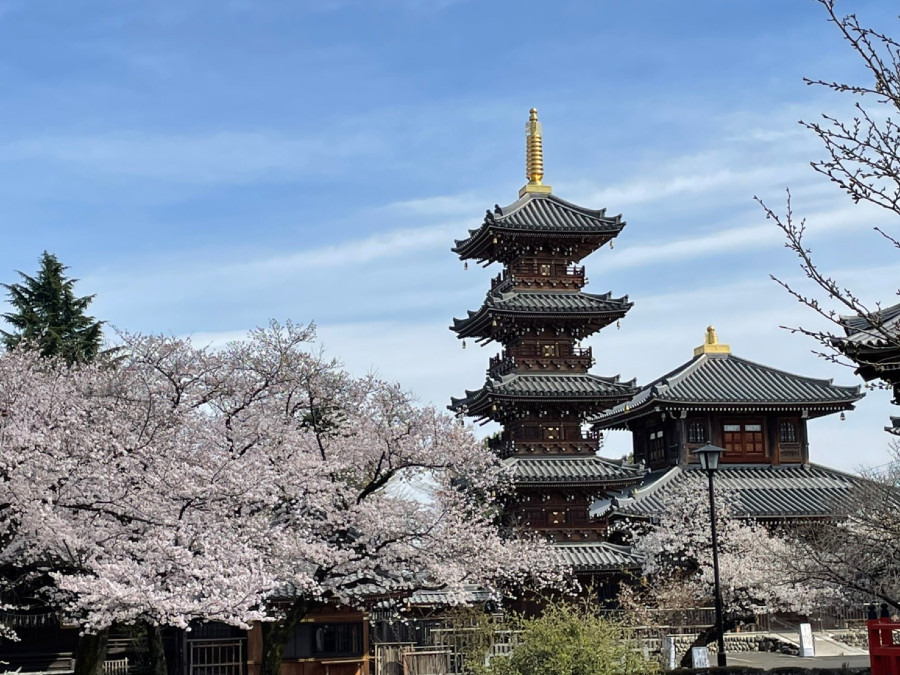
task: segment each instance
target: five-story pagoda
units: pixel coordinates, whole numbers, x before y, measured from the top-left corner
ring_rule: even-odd
[[[463,319],[455,319],[451,328],[461,338],[485,343],[494,340],[503,345],[503,352],[491,359],[484,387],[452,401],[450,408],[459,414],[500,423],[503,431],[491,441],[491,447],[514,466],[518,505],[513,509],[516,519],[561,541],[599,541],[605,526],[591,521],[587,512],[592,499],[608,490],[634,483],[643,475],[642,469],[597,457],[598,435],[582,431],[585,420],[630,398],[637,391],[634,382],[620,382],[618,377],[601,377],[588,373],[594,361],[591,349],[580,346],[580,341],[623,317],[632,305],[627,298],[584,293],[586,279],[581,260],[617,236],[625,225],[620,216],[607,217],[604,210],[589,210],[553,196],[550,186],[543,184],[542,129],[534,108],[527,126],[526,184],[513,204],[487,212],[483,223],[452,249],[463,260],[503,264],[503,271],[494,278],[483,306]]]

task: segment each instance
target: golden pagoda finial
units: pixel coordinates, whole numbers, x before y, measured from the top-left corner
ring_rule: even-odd
[[[528,182],[519,192],[520,198],[527,193],[551,194],[551,186],[542,183],[544,173],[543,164],[542,137],[542,128],[538,118],[538,112],[536,108],[531,108],[529,116],[529,120],[526,125],[526,177]]]
[[[706,335],[704,344],[694,349],[694,356],[705,354],[726,354],[731,352],[729,344],[720,344],[714,327],[710,324],[706,330]]]

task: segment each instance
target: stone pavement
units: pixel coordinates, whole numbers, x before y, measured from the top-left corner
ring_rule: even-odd
[[[840,668],[845,664],[850,668],[861,668],[870,666],[868,654],[860,654],[837,656],[800,657],[768,652],[741,652],[727,655],[727,666],[741,666],[766,669],[789,667],[798,668]],[[711,661],[715,663],[713,654]]]

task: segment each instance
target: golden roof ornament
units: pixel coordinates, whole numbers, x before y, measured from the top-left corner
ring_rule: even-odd
[[[519,196],[523,197],[526,193],[539,194],[550,194],[552,190],[551,186],[542,184],[544,174],[543,163],[542,138],[542,126],[538,119],[538,112],[536,108],[531,108],[529,116],[529,120],[526,124],[526,177],[528,181],[519,191]]]
[[[694,349],[694,356],[698,356],[702,354],[727,354],[731,352],[729,344],[720,344],[714,327],[711,325],[707,327],[704,343]]]

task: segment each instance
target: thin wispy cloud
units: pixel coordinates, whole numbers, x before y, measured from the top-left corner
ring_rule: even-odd
[[[0,148],[0,163],[33,160],[70,164],[101,173],[191,183],[244,183],[265,180],[294,180],[305,175],[335,171],[346,161],[377,154],[385,148],[383,141],[362,132],[344,134],[331,138],[316,134],[305,137],[289,136],[268,132],[223,132],[207,135],[148,135],[133,133],[83,137],[47,137],[11,142]]]

